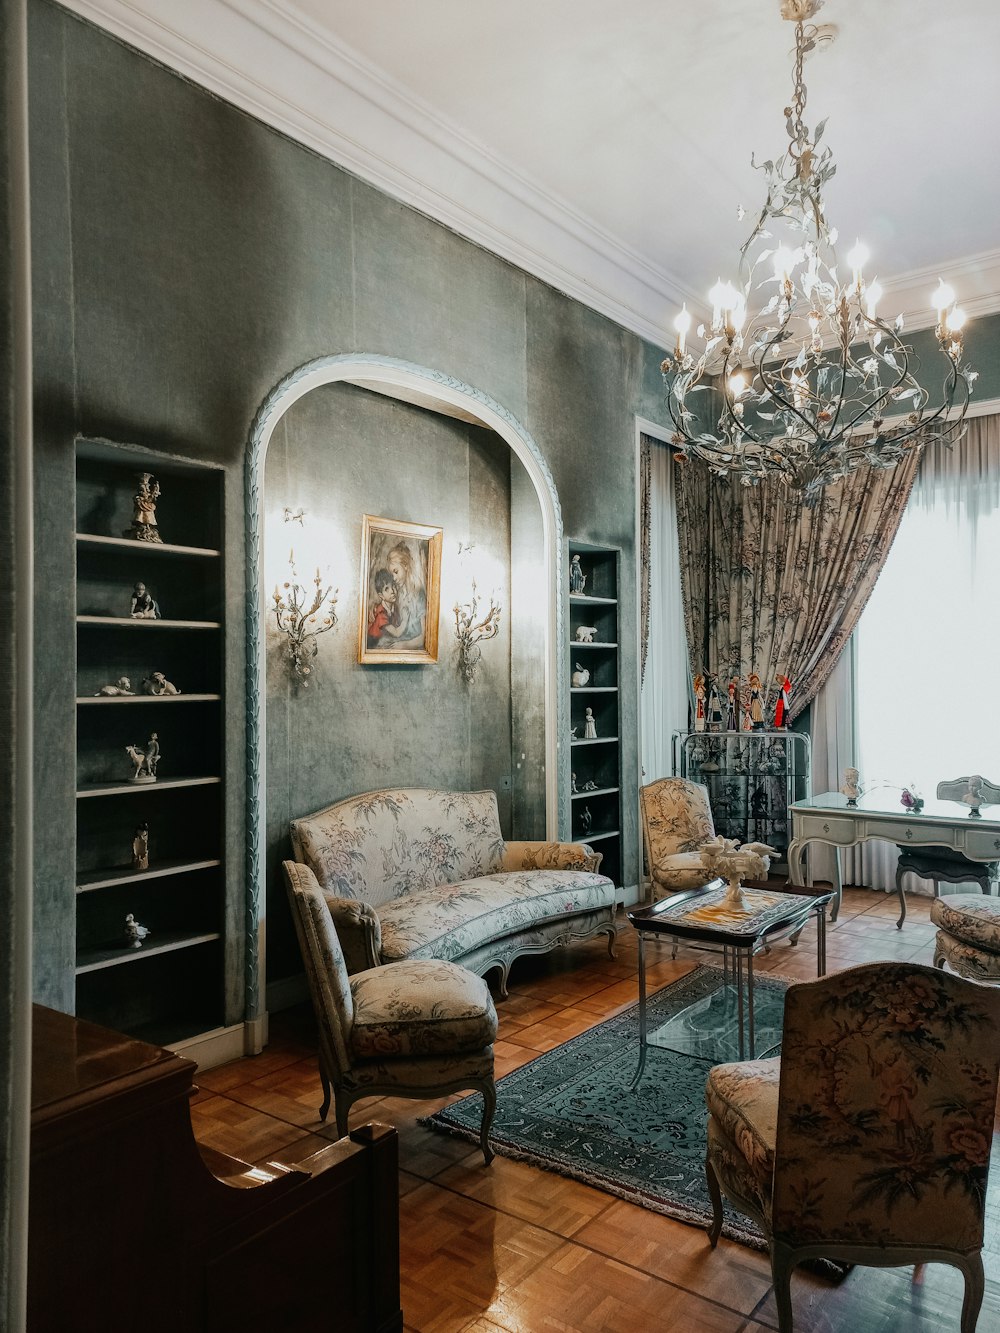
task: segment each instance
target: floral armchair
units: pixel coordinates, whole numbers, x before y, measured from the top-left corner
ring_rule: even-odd
[[[349,974],[327,902],[307,867],[285,860],[283,870],[319,1031],[319,1073],[324,1096],[319,1119],[325,1120],[333,1093],[338,1133],[347,1135],[349,1106],[358,1099],[388,1095],[425,1099],[473,1088],[482,1094],[481,1146],[487,1166],[493,1155],[487,1138],[495,1110],[494,1056],[497,1016],[486,982],[461,965],[437,959],[412,959]]]
[[[966,1278],[961,1333],[973,1333],[984,1294],[983,1246],[985,1201],[1000,1063],[1000,993],[919,964],[886,962],[861,966],[812,982],[789,987],[786,998],[782,1055],[776,1059],[718,1065],[710,1071],[706,1088],[709,1115],[706,1169],[714,1216],[709,1235],[713,1247],[722,1229],[724,1193],[741,1212],[757,1221],[768,1240],[781,1333],[792,1331],[791,1272],[804,1259],[823,1257],[879,1267],[943,1261],[960,1269]]]
[[[640,793],[645,849],[654,900],[678,890],[700,887],[715,878],[707,867],[701,849],[716,837],[707,788],[700,784],[681,778],[664,778],[642,787]]]

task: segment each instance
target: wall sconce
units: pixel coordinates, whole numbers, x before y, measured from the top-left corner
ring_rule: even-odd
[[[323,590],[319,567],[314,580],[315,591],[312,595],[297,581],[293,549],[289,554],[290,577],[280,588],[276,584],[273,596],[277,627],[287,638],[285,648],[294,680],[306,687],[313,669],[310,664],[317,654],[317,637],[337,625],[335,607],[339,589],[332,592],[330,586]],[[325,615],[322,608],[329,597],[329,603]]]
[[[454,610],[459,656],[459,666],[465,680],[470,683],[474,680],[476,669],[481,659],[481,644],[493,638],[498,634],[502,609],[494,594],[490,596],[489,607],[485,614],[480,615],[480,600],[476,583],[473,578],[471,601],[464,604],[455,603]]]

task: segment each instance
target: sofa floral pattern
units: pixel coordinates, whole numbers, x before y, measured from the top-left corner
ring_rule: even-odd
[[[716,836],[707,790],[703,785],[679,778],[666,778],[642,787],[640,794],[646,853],[654,898],[678,890],[698,887],[711,881],[713,875],[707,871],[699,849]]]
[[[457,960],[482,973],[492,967],[501,968],[501,992],[511,960],[520,952],[550,948],[569,939],[606,933],[614,943],[615,888],[611,880],[596,873],[602,855],[583,843],[503,842],[495,794],[491,791],[467,793],[399,788],[353,797],[291,823],[294,857],[316,877],[339,934],[350,973],[409,958]]]
[[[1000,1057],[996,1034],[1000,1018],[1000,991],[977,986],[919,964],[881,963],[854,968],[816,982],[791,987],[787,994],[776,1120],[768,1121],[773,1074],[745,1064],[719,1067],[710,1074],[707,1096],[713,1128],[708,1157],[724,1186],[742,1182],[744,1201],[771,1200],[764,1219],[775,1239],[794,1246],[841,1243],[882,1249],[891,1245],[971,1250],[982,1246],[985,1198]]]

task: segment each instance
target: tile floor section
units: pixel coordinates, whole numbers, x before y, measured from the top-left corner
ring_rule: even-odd
[[[402,1303],[406,1329],[421,1333],[642,1333],[650,1329],[677,1333],[749,1333],[778,1327],[766,1255],[722,1239],[713,1253],[703,1232],[538,1168],[497,1157],[488,1170],[472,1145],[420,1128],[416,1119],[441,1105],[386,1098],[357,1103],[350,1123],[378,1120],[396,1125],[400,1136],[400,1226]],[[296,1162],[336,1137],[336,1129],[318,1119],[320,1097],[311,1014],[304,1006],[272,1016],[270,1044],[263,1053],[201,1074],[192,1114],[198,1140],[248,1162]],[[635,1002],[637,995],[635,938],[623,918],[614,961],[602,940],[514,964],[508,1000],[499,1002],[498,1077]],[[836,1287],[799,1269],[793,1279],[796,1333],[938,1333],[960,1329],[962,1279],[955,1269],[930,1264],[914,1277],[914,1269],[856,1269]],[[931,962],[933,932],[927,899],[910,895],[905,926],[896,931],[897,898],[861,889],[846,889],[840,919],[828,929],[828,971],[881,958]],[[978,1330],[1000,1330],[1000,1133],[995,1136],[986,1247],[987,1290]],[[810,926],[796,948],[782,943],[757,966],[795,980],[815,976],[815,926]],[[697,965],[700,956],[684,949],[671,962],[669,945],[654,945],[647,951],[649,986],[666,984]]]

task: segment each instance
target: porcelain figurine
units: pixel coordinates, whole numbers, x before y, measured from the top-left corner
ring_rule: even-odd
[[[593,714],[592,709],[588,707],[585,711],[584,728],[584,739],[596,739],[597,737],[595,720]]]
[[[581,830],[585,835],[589,833],[592,823],[592,815],[588,807],[584,807],[580,813],[579,820]]]
[[[743,878],[766,879],[769,872],[771,859],[779,857],[779,852],[768,845],[756,842],[739,845],[738,840],[728,839],[720,836],[703,845],[701,849],[707,871],[726,879],[727,885],[724,901],[730,907],[743,907],[745,903],[744,890],[741,882]]]
[[[164,696],[179,695],[181,692],[177,687],[167,680],[162,672],[153,672],[142,681],[142,692],[147,695],[156,696]]]
[[[575,637],[576,643],[585,643],[589,644],[594,642],[595,636],[597,631],[596,627],[580,626],[576,628]]]
[[[136,828],[132,843],[132,870],[143,871],[148,870],[149,866],[148,839],[148,823],[143,822]]]
[[[854,808],[861,793],[859,785],[859,770],[854,767],[847,767],[844,773],[844,782],[840,790],[847,798],[847,805]]]
[[[574,554],[571,559],[569,570],[569,581],[570,593],[574,595],[583,595],[588,577],[583,572],[579,554]]]
[[[129,677],[123,676],[116,683],[103,686],[95,693],[94,697],[105,697],[130,696],[134,694]]]
[[[159,484],[154,475],[150,473],[142,473],[136,493],[133,497],[133,515],[131,527],[123,532],[123,536],[142,542],[162,544],[155,513],[157,501],[161,493]]]
[[[583,668],[580,663],[576,663],[571,678],[571,685],[575,688],[581,688],[586,686],[590,679],[590,670]]]
[[[134,586],[131,598],[130,611],[130,617],[136,619],[160,619],[160,613],[158,604],[152,596],[143,582],[139,581]]]
[[[133,948],[140,948],[144,940],[149,936],[150,932],[148,928],[142,925],[135,919],[133,913],[128,913],[125,920],[125,936]]]
[[[575,772],[571,772],[571,794],[578,794],[577,778]]]
[[[157,774],[156,770],[160,755],[157,732],[153,732],[144,750],[134,745],[125,745],[126,752],[129,756],[134,767],[134,774],[129,780],[136,783],[144,783],[156,781]]]

